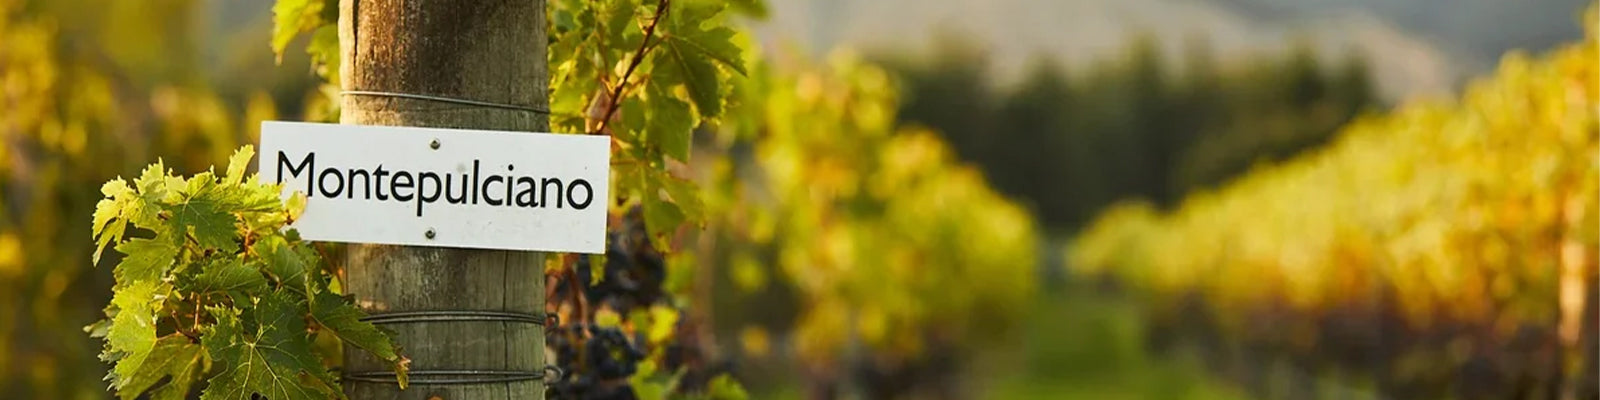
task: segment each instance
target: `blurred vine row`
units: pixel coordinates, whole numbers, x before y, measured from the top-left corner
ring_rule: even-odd
[[[1035,291],[1037,232],[1029,212],[990,189],[979,170],[959,162],[935,132],[896,124],[897,89],[888,73],[848,52],[838,52],[823,62],[762,63],[739,89],[744,102],[718,127],[706,135],[707,151],[729,155],[701,163],[709,220],[695,257],[718,267],[715,315],[721,330],[738,332],[733,342],[743,358],[792,360],[809,397],[823,398],[854,393],[872,398],[959,398],[970,395],[960,384],[966,359],[1026,319]]]
[[[1201,350],[1222,370],[1238,363],[1284,363],[1300,369],[1339,375],[1384,394],[1406,398],[1594,398],[1596,394],[1596,260],[1600,255],[1600,98],[1595,7],[1586,16],[1587,38],[1540,56],[1508,53],[1493,76],[1471,83],[1459,99],[1414,101],[1389,113],[1361,118],[1344,128],[1330,145],[1276,166],[1263,167],[1216,190],[1192,194],[1170,213],[1144,203],[1126,203],[1103,214],[1070,248],[1071,265],[1078,273],[1103,277],[1155,300],[1156,347],[1190,346]],[[1242,372],[1234,378],[1260,390],[1262,377]]]

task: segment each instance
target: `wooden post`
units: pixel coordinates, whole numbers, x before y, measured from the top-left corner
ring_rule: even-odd
[[[345,350],[344,389],[352,399],[543,399],[543,338],[543,253],[379,245],[350,245],[346,267],[346,290],[366,312],[388,319],[382,325],[394,331],[412,370],[409,389],[399,390],[385,365],[354,349]],[[543,0],[341,0],[338,32],[341,48],[342,124],[484,129],[514,131],[548,131],[548,124],[547,107],[546,31]],[[450,98],[505,106],[466,104]],[[432,96],[436,99],[409,97],[404,95]],[[442,231],[435,235],[460,234]]]

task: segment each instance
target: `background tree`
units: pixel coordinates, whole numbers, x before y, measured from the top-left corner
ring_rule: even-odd
[[[999,86],[987,79],[985,56],[971,45],[948,39],[933,58],[921,62],[893,58],[887,63],[897,75],[905,99],[898,117],[905,123],[930,126],[949,140],[962,159],[979,165],[999,189],[1026,202],[1052,232],[1072,232],[1117,199],[1143,198],[1167,207],[1195,190],[1212,188],[1262,162],[1281,160],[1326,142],[1338,128],[1361,112],[1378,106],[1363,59],[1354,51],[1335,68],[1326,66],[1306,45],[1295,46],[1282,56],[1268,56],[1220,67],[1201,39],[1189,44],[1179,70],[1150,35],[1133,38],[1120,59],[1069,72],[1052,61],[1041,61],[1015,85]]]

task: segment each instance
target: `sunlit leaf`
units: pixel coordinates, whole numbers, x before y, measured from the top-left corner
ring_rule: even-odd
[[[226,309],[211,309],[210,314],[217,322],[202,339],[202,343],[220,370],[210,378],[201,398],[205,400],[246,399],[258,395],[277,400],[344,398],[343,393],[334,387],[334,378],[313,355],[305,321],[289,294],[275,292],[259,298],[243,320],[237,312]]]

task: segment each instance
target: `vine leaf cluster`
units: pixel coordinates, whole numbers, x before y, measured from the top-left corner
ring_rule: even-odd
[[[671,233],[686,222],[702,223],[705,214],[694,184],[682,176],[683,165],[689,161],[696,126],[718,119],[733,98],[733,80],[747,73],[738,32],[730,27],[728,7],[720,2],[681,0],[636,1],[628,0],[596,2],[569,0],[551,0],[550,45],[552,127],[558,131],[611,135],[614,142],[613,165],[617,215],[636,206],[641,207],[653,241],[660,249],[670,249]]]
[[[387,332],[360,319],[365,315],[337,292],[336,278],[311,244],[300,240],[295,230],[285,228],[303,211],[303,196],[280,201],[281,185],[262,183],[257,176],[244,174],[254,150],[248,145],[235,153],[222,176],[208,170],[188,178],[173,175],[159,160],[131,182],[119,178],[106,183],[93,216],[92,234],[97,246],[94,258],[97,264],[107,246],[123,256],[113,268],[115,280],[113,300],[105,311],[106,319],[85,328],[106,342],[101,358],[114,365],[106,379],[120,398],[184,399],[203,380],[202,399],[247,399],[257,395],[273,399],[313,399],[344,398],[330,366],[340,362],[340,346],[323,345],[342,341],[369,352],[390,364],[404,387],[408,363]]]

